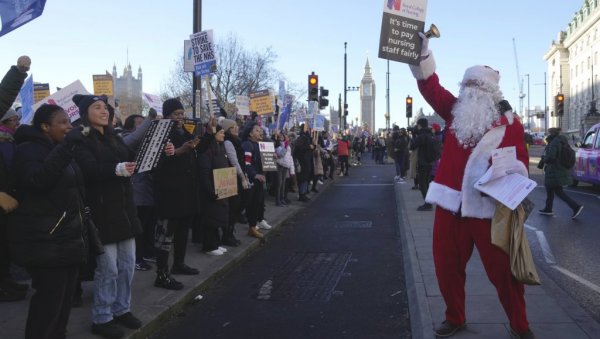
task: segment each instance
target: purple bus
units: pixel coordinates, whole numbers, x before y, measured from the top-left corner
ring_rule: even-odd
[[[585,135],[579,147],[576,151],[576,163],[572,170],[573,184],[574,186],[581,182],[591,183],[596,187],[600,187],[600,170],[599,166],[600,156],[600,123],[590,128]]]

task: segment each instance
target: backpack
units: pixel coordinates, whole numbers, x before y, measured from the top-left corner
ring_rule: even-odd
[[[441,154],[441,142],[437,139],[432,136],[428,136],[427,140],[425,156],[425,159],[427,163],[432,163],[436,161],[440,158]]]
[[[575,152],[568,143],[563,140],[561,140],[558,155],[558,161],[561,166],[567,169],[570,169],[574,167],[576,161],[576,157]]]

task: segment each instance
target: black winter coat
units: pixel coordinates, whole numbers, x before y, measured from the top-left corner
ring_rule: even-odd
[[[311,173],[313,167],[312,163],[313,155],[313,151],[310,147],[312,140],[309,135],[304,133],[300,133],[298,137],[294,142],[294,158],[297,159],[300,165],[300,172],[296,174],[298,182],[302,182],[309,181]]]
[[[8,218],[9,235],[12,257],[18,264],[28,267],[52,268],[78,265],[87,259],[87,245],[84,240],[85,230],[82,219],[83,201],[82,196],[84,188],[83,175],[73,160],[73,152],[64,144],[54,145],[49,138],[31,126],[25,125],[19,128],[15,137],[18,145],[13,162],[12,171],[14,177],[19,206]]]
[[[216,142],[212,141],[213,144],[204,152],[200,154],[198,160],[199,168],[200,198],[203,208],[202,221],[203,225],[213,228],[226,227],[229,221],[229,199],[216,199],[213,170],[216,169],[231,167],[227,158],[223,144],[216,144]]]
[[[197,159],[196,150],[176,156],[163,156],[160,164],[153,174],[154,184],[155,204],[157,215],[159,219],[189,217],[197,214],[199,210],[197,180]],[[169,137],[175,148],[179,148],[186,142],[193,139],[193,135],[184,130],[178,130],[174,128]]]
[[[418,157],[417,166],[431,166],[434,164],[427,161],[426,156],[428,149],[428,144],[433,141],[433,136],[432,132],[428,129],[419,129],[416,136],[411,140],[410,146],[410,150],[418,150]]]
[[[124,143],[121,138],[115,135],[104,135],[91,127],[88,136],[83,136],[80,128],[75,128],[67,134],[67,139],[83,139],[83,142],[75,147],[75,158],[84,175],[85,181],[85,203],[90,208],[93,220],[97,227],[103,244],[109,244],[127,240],[141,233],[142,231],[133,200],[133,190],[130,178],[116,175],[115,170],[118,163],[134,161],[134,154]]]

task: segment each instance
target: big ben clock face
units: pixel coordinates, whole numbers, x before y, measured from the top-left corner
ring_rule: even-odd
[[[367,84],[363,86],[363,96],[370,96],[371,94],[371,86]]]

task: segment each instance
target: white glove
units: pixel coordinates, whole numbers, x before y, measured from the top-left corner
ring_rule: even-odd
[[[420,32],[418,33],[422,40],[421,52],[420,55],[422,59],[423,59],[429,56],[429,52],[430,52],[428,48],[429,38],[422,32]]]
[[[128,177],[132,175],[135,168],[135,163],[127,162],[121,162],[123,163],[118,163],[115,169],[115,173],[117,176]],[[132,166],[131,164],[133,164],[133,168]]]

